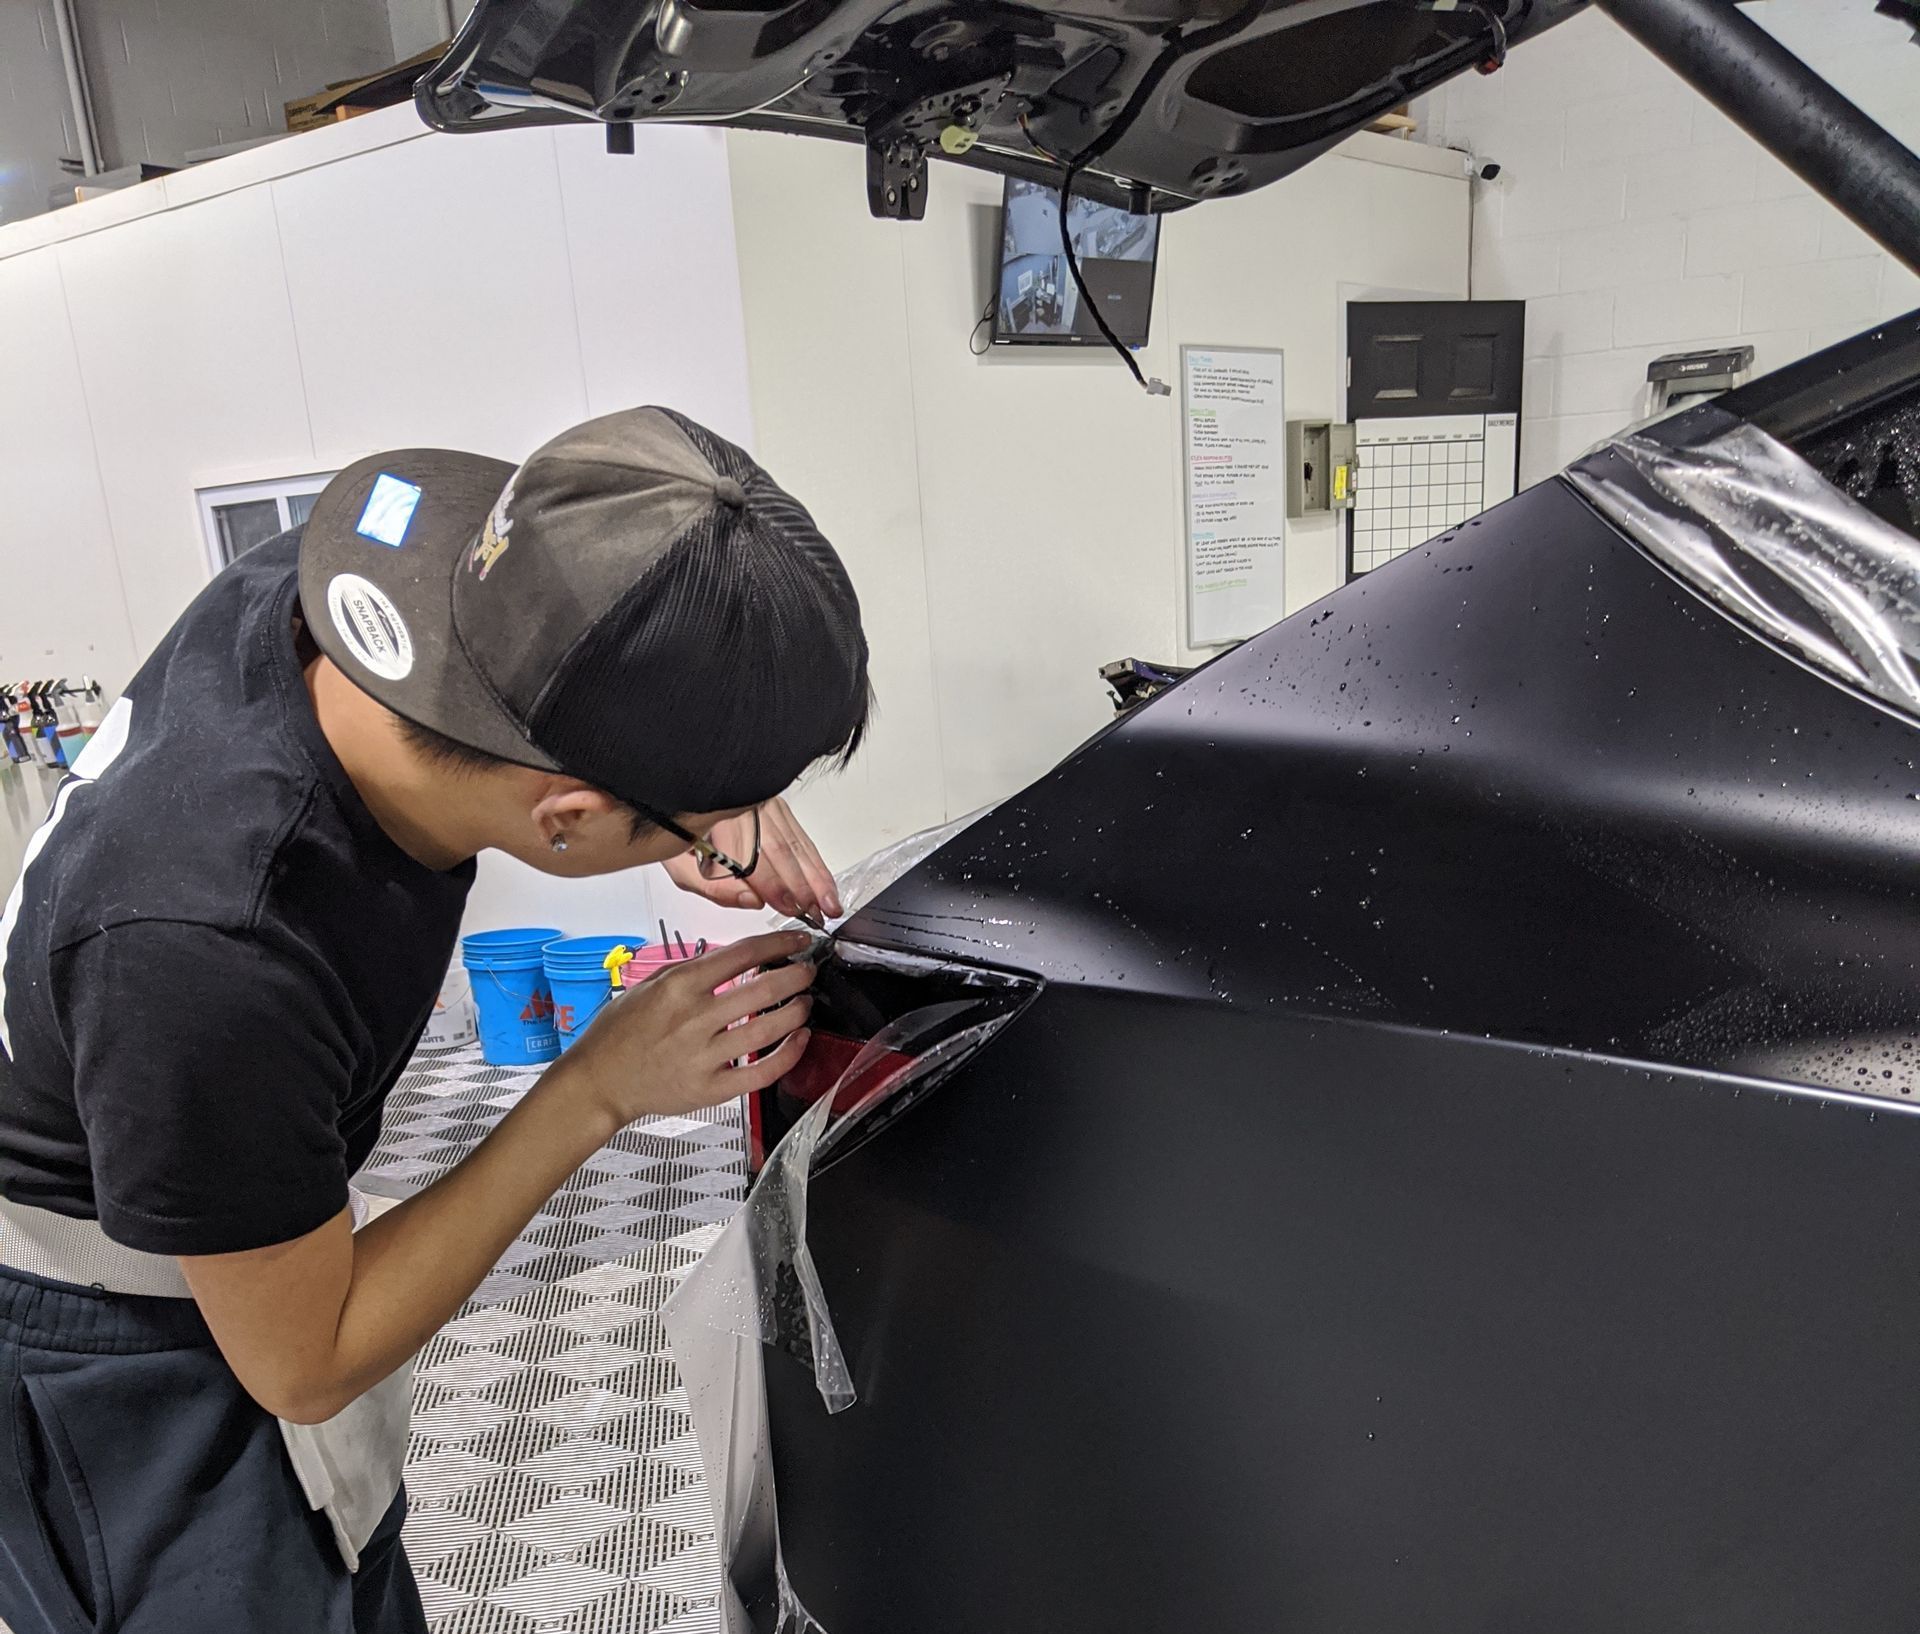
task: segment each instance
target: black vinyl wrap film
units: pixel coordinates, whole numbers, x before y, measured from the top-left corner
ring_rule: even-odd
[[[724,1634],[749,1634],[748,1605],[773,1599],[779,1634],[824,1633],[793,1592],[782,1564],[764,1385],[764,1348],[772,1347],[808,1369],[829,1414],[854,1408],[858,1396],[807,1241],[808,1192],[815,1171],[948,1078],[1023,1010],[1041,984],[944,961],[841,944],[826,954],[851,970],[939,981],[939,990],[970,989],[964,996],[928,1003],[891,1020],[874,1033],[828,1093],[816,1101],[775,1148],[742,1207],[664,1307],[663,1318],[686,1387],[712,1502],[724,1572],[721,1607]],[[854,1103],[836,1118],[835,1106]]]

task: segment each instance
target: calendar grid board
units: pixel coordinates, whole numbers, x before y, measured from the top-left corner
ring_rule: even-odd
[[[1446,529],[1461,524],[1514,492],[1511,416],[1462,415],[1458,416],[1366,419],[1356,423],[1358,478],[1351,515],[1350,575],[1356,577],[1377,568]]]

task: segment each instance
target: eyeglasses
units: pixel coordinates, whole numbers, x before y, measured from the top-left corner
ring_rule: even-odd
[[[752,843],[748,859],[743,863],[720,851],[709,838],[695,835],[664,814],[636,802],[629,802],[648,821],[687,843],[694,854],[701,877],[711,881],[730,876],[753,890],[751,878],[761,860],[761,813],[758,807],[751,809]],[[796,912],[801,921],[817,931],[825,931],[825,925],[818,915],[802,909]]]
[[[745,883],[757,868],[761,854],[761,814],[757,807],[751,811],[752,843],[748,859],[742,864],[717,849],[708,838],[695,838],[692,843],[700,874],[705,879],[716,880],[729,875]]]

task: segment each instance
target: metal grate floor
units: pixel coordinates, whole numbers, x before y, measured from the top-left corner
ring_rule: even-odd
[[[656,1313],[738,1205],[744,1189],[744,1139],[738,1109],[730,1106],[704,1118],[656,1118],[630,1127],[585,1165],[533,1221],[456,1318],[423,1351],[416,1374],[406,1541],[434,1634],[716,1634],[719,1573],[708,1501],[684,1393]],[[538,1070],[490,1068],[473,1048],[419,1054],[387,1103],[382,1140],[356,1182],[368,1192],[404,1198],[450,1168],[534,1084]]]

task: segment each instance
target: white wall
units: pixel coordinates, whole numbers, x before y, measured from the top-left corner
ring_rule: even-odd
[[[881,713],[870,746],[849,774],[817,780],[795,799],[831,862],[843,866],[891,839],[1013,793],[1112,717],[1096,668],[1119,655],[1186,660],[1179,401],[1144,396],[1106,353],[969,352],[998,251],[998,183],[940,166],[926,222],[883,225],[868,216],[858,149],[772,137],[653,128],[633,160],[607,157],[598,130],[433,137],[398,108],[0,231],[0,343],[30,345],[31,370],[0,372],[0,509],[69,542],[70,581],[58,615],[0,602],[0,670],[31,649],[37,668],[95,673],[118,688],[207,577],[195,488],[334,468],[378,448],[437,442],[516,458],[569,422],[644,400],[673,403],[751,447],[815,512],[848,561],[867,613]],[[1370,289],[1464,295],[1467,275],[1466,184],[1457,165],[1428,149],[1369,136],[1277,187],[1166,223],[1148,369],[1177,384],[1180,343],[1283,347],[1290,415],[1338,413],[1343,296]],[[564,888],[495,858],[474,901],[475,924],[552,921],[568,929],[647,928],[668,908],[691,936],[726,922],[626,881]],[[1337,530],[1325,520],[1291,527],[1287,605],[1302,607],[1339,583]]]
[[[21,766],[0,764],[0,881],[6,881],[9,889],[18,872],[29,839],[46,815],[59,779],[51,769],[29,762]]]
[[[759,455],[811,508],[851,565],[867,611],[881,711],[874,752],[848,777],[808,792],[801,809],[835,855],[973,809],[1028,783],[1112,717],[1096,669],[1115,657],[1185,659],[1183,503],[1178,399],[1145,397],[1109,353],[1000,349],[976,359],[967,339],[986,304],[998,245],[998,180],[935,165],[926,221],[896,226],[868,217],[858,148],[740,132],[729,138]],[[1142,365],[1177,388],[1181,344],[1283,347],[1289,416],[1330,415],[1341,409],[1342,288],[1376,287],[1464,295],[1467,275],[1466,185],[1459,168],[1408,144],[1368,136],[1271,189],[1169,218],[1164,227],[1151,337]],[[1341,549],[1332,523],[1290,524],[1286,604],[1295,610],[1338,585]]]
[[[0,261],[0,438],[0,508],[7,517],[8,548],[0,563],[7,589],[0,596],[0,670],[10,675],[94,675],[116,690],[129,678],[138,647],[116,560],[87,399],[67,309],[65,274],[58,256],[47,252]]]
[[[209,576],[193,491],[209,484],[331,469],[383,447],[445,444],[517,459],[569,423],[646,400],[679,405],[741,442],[753,440],[724,142],[715,132],[660,129],[644,132],[635,158],[610,158],[596,129],[448,138],[422,132],[410,109],[395,109],[0,230],[0,513],[9,517],[8,582],[31,584],[34,558],[59,561],[51,593],[0,596],[0,670],[95,674],[116,691]],[[475,926],[537,920],[572,929],[646,928],[660,915],[646,877],[560,886],[500,857],[488,858],[470,917]],[[692,935],[712,926],[710,915],[675,914]]]
[[[1664,352],[1749,341],[1762,373],[1920,303],[1920,284],[1596,9],[1517,48],[1499,74],[1461,76],[1423,104],[1427,140],[1469,149],[1504,166],[1496,182],[1475,184],[1474,296],[1527,299],[1528,353],[1521,480],[1534,481],[1639,416],[1647,362]],[[1741,7],[1910,146],[1920,142],[1920,72],[1910,30],[1855,0],[1765,0]]]

